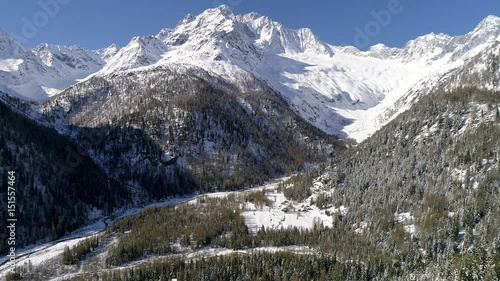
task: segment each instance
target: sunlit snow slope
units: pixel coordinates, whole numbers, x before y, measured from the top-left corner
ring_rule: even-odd
[[[42,61],[42,67],[54,68],[60,75],[35,79],[49,95],[68,83],[54,86],[50,77],[69,79],[81,78],[97,69],[93,75],[105,76],[110,74],[159,67],[198,66],[237,85],[244,90],[255,88],[254,78],[264,80],[283,95],[300,115],[316,126],[329,133],[352,138],[360,141],[368,137],[398,114],[407,109],[420,97],[430,93],[448,81],[450,76],[465,67],[471,68],[471,61],[479,57],[486,65],[490,56],[481,54],[498,53],[496,45],[499,40],[500,19],[494,16],[487,17],[471,32],[463,36],[452,37],[444,34],[429,34],[410,41],[401,49],[387,47],[381,44],[375,45],[367,51],[361,51],[353,47],[336,47],[323,42],[308,29],[291,30],[265,16],[254,13],[243,15],[234,15],[226,5],[206,11],[197,16],[187,15],[174,29],[164,29],[154,36],[134,37],[127,46],[120,49],[111,47],[104,51],[93,51],[87,66],[88,72],[68,69],[68,64],[49,61],[54,54],[67,53],[69,57],[82,57],[86,53],[52,48],[48,56],[37,49],[28,52],[35,62]],[[15,54],[5,55],[1,54],[0,61],[0,85],[4,85],[5,74],[17,73],[20,65],[30,60]],[[32,87],[30,83],[12,83],[8,86],[19,94],[32,98],[23,87]],[[475,84],[480,87],[487,87],[479,83]]]
[[[106,60],[117,52],[117,46],[112,46],[108,48],[96,51],[89,51],[77,46],[70,47],[46,44],[42,44],[32,49],[26,49],[22,46],[9,34],[0,30],[0,90],[15,96],[41,102],[58,93],[77,82],[77,80],[85,77],[100,70],[106,64]]]
[[[444,75],[458,69],[478,53],[489,51],[498,39],[500,23],[499,18],[492,16],[487,18],[472,32],[464,36],[452,37],[442,34],[429,34],[411,41],[402,49],[390,48],[380,44],[372,47],[364,53],[353,47],[336,47],[321,41],[308,29],[290,30],[279,23],[258,14],[234,15],[225,5],[215,9],[208,10],[197,16],[188,15],[173,29],[165,29],[155,36],[136,37],[114,57],[98,74],[103,75],[132,69],[183,64],[199,66],[212,73],[223,77],[243,87],[252,87],[248,82],[249,74],[264,80],[278,90],[303,117],[326,132],[354,138],[360,142],[412,104],[405,99],[413,101],[416,96],[427,94],[438,86]]]

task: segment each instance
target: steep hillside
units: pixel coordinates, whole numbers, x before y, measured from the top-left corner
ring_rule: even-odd
[[[478,53],[459,70],[445,77],[445,81],[441,85],[444,89],[449,90],[460,86],[464,87],[465,86],[472,87],[475,85],[480,85],[485,89],[493,90],[500,88],[500,43],[496,42],[490,50]]]
[[[415,101],[441,87],[456,88],[458,84],[450,84],[446,77],[452,74],[468,71],[470,67],[478,63],[478,55],[486,53],[498,54],[495,45],[500,34],[500,19],[494,16],[487,17],[472,31],[462,36],[453,37],[443,34],[428,34],[410,41],[402,48],[392,48],[379,44],[364,52],[352,47],[336,47],[323,42],[308,29],[291,30],[267,17],[254,13],[236,16],[225,5],[217,8],[207,10],[197,16],[186,16],[174,29],[163,29],[158,35],[133,38],[128,45],[121,49],[97,75],[106,75],[132,69],[145,69],[174,64],[199,67],[210,73],[224,77],[227,81],[244,89],[247,85],[246,77],[250,75],[264,81],[277,90],[302,117],[325,132],[362,141],[402,112],[410,108]],[[472,85],[484,89],[482,83],[475,81]],[[487,62],[483,56],[478,64]],[[474,71],[482,71],[477,67],[472,67]]]
[[[9,34],[0,29],[0,90],[11,95],[25,99],[40,102],[44,101],[68,87],[76,83],[78,79],[81,79],[102,69],[109,57],[114,55],[119,49],[114,45],[107,48],[95,51],[86,50],[78,46],[70,46],[72,47],[46,44],[42,44],[31,50],[24,47]]]
[[[11,98],[0,92],[2,98],[0,102],[0,160],[2,164],[0,168],[0,177],[2,181],[0,195],[7,199],[8,178],[7,174],[10,170],[15,172],[16,203],[17,233],[16,247],[22,247],[40,240],[48,240],[57,238],[91,220],[111,212],[130,201],[128,192],[119,182],[109,179],[105,172],[87,156],[78,154],[79,146],[72,140],[59,134],[56,130],[43,126],[27,117],[19,111],[13,109],[12,103],[17,102],[17,108],[29,108],[30,105]],[[5,253],[7,249],[7,232],[3,231],[0,234],[0,253]],[[0,212],[0,227],[6,229],[7,218],[8,212]],[[7,211],[7,200],[1,200],[0,207]]]
[[[314,280],[500,280],[500,250],[500,197],[499,157],[500,137],[500,93],[466,88],[449,93],[443,93],[424,98],[357,147],[313,170],[249,191],[200,196],[179,205],[147,209],[137,215],[120,219],[99,236],[100,246],[96,248],[81,245],[67,249],[67,257],[83,252],[86,257],[76,263],[83,265],[83,272],[78,265],[61,267],[61,257],[51,259],[50,266],[30,272],[41,280],[57,273],[67,275],[69,280],[115,280],[145,280],[149,277],[188,280],[194,276],[222,276],[239,280],[269,279],[300,280],[302,275]],[[275,266],[283,258],[295,267]]]
[[[423,99],[360,145],[331,163],[327,173],[321,178],[327,189],[319,192],[315,201],[318,206],[334,213],[334,221],[340,227],[355,234],[366,237],[381,248],[400,257],[402,262],[412,264],[417,259],[427,263],[442,260],[457,261],[456,268],[440,263],[435,267],[427,268],[427,275],[421,275],[421,279],[435,280],[429,272],[433,272],[446,279],[456,276],[479,274],[484,277],[492,273],[491,256],[497,253],[500,242],[499,218],[500,214],[500,164],[500,93],[466,88],[449,93],[435,95]],[[481,274],[472,264],[478,263],[485,267]],[[469,258],[461,260],[457,254],[471,253]]]
[[[485,89],[498,89],[498,85],[469,78],[460,78],[465,73],[478,73],[483,71],[483,66],[490,65],[491,56],[498,57],[498,43],[500,36],[500,19],[495,16],[486,17],[474,30],[464,35],[458,36],[431,33],[409,41],[403,48],[393,48],[378,44],[364,51],[348,46],[333,46],[321,40],[309,29],[290,29],[266,16],[255,13],[236,15],[225,5],[202,12],[198,16],[188,15],[172,28],[165,28],[155,35],[134,37],[125,47],[119,48],[115,45],[96,51],[86,50],[76,46],[71,47],[43,44],[31,50],[24,48],[7,33],[0,32],[0,89],[10,94],[38,101],[44,101],[81,80],[96,76],[103,77],[133,70],[153,70],[158,67],[181,65],[186,68],[200,68],[214,76],[221,77],[242,91],[253,90],[254,86],[248,81],[248,77],[254,77],[265,82],[277,91],[299,115],[318,128],[329,134],[353,138],[360,142],[368,137],[402,112],[408,109],[419,99],[441,88],[452,89],[462,86],[457,80],[468,79],[467,85]],[[494,67],[491,71],[498,77],[498,69]]]
[[[108,173],[136,190],[150,190],[158,197],[175,192],[207,191],[235,189],[259,183],[276,176],[302,169],[308,164],[320,162],[344,149],[344,145],[334,137],[327,135],[300,118],[277,93],[262,83],[253,91],[243,92],[222,80],[210,75],[201,69],[171,67],[145,71],[136,71],[102,77],[95,77],[72,87],[43,105],[44,120],[58,126],[67,124],[78,140],[85,141],[86,128],[92,128],[103,141],[100,145],[87,147],[94,157]],[[144,138],[150,138],[152,143],[145,142]]]

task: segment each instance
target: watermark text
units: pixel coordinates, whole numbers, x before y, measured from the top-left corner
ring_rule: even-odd
[[[16,225],[17,221],[16,214],[16,178],[15,171],[9,171],[7,175],[8,179],[7,202],[7,210],[8,214],[7,221],[7,230],[8,236],[7,240],[8,248],[8,253],[7,255],[9,263],[11,267],[11,272],[14,273],[16,269]]]

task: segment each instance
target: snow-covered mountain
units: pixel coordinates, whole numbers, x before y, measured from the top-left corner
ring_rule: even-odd
[[[457,71],[479,54],[495,52],[493,48],[499,37],[500,19],[494,16],[488,17],[471,32],[463,36],[452,37],[444,34],[429,34],[408,42],[402,49],[392,48],[379,44],[364,52],[352,47],[336,47],[323,42],[308,29],[291,30],[265,16],[254,13],[243,15],[234,15],[225,5],[217,8],[208,10],[197,16],[188,15],[173,29],[165,29],[155,36],[136,37],[127,46],[120,50],[97,75],[103,75],[134,69],[143,69],[183,64],[200,67],[215,75],[222,77],[242,87],[249,86],[245,81],[250,74],[266,81],[283,95],[301,116],[326,132],[363,140],[401,112],[409,108],[415,100],[437,88],[451,72]]]
[[[465,67],[483,71],[474,65],[491,65],[490,61],[498,51],[496,44],[500,38],[500,18],[493,16],[486,17],[471,33],[456,37],[432,33],[408,42],[403,48],[391,48],[380,44],[373,46],[367,51],[361,51],[353,47],[332,46],[322,41],[307,28],[294,30],[257,13],[234,15],[226,5],[206,11],[197,16],[188,15],[172,29],[163,29],[156,35],[135,37],[122,50],[114,46],[98,51],[86,51],[80,48],[43,45],[27,52],[15,42],[20,51],[3,57],[0,63],[0,70],[16,77],[23,75],[18,73],[19,64],[34,61],[30,69],[41,69],[31,75],[38,78],[33,81],[49,94],[68,86],[76,79],[92,74],[102,76],[123,72],[162,68],[190,67],[195,66],[238,86],[243,90],[253,89],[256,85],[252,82],[254,77],[265,81],[280,93],[302,117],[327,133],[363,140],[396,116],[408,108],[419,98],[451,82],[450,78]],[[2,82],[18,93],[30,97],[24,88],[32,84],[24,81]],[[472,81],[474,86],[491,88],[496,87],[494,82]],[[44,95],[40,94],[36,98],[42,99]]]
[[[42,44],[30,50],[23,47],[9,34],[0,29],[0,90],[16,96],[41,102],[60,92],[69,86],[75,84],[78,80],[98,71],[104,66],[109,58],[116,54],[118,47],[114,45],[107,48],[95,51],[86,50],[78,46],[70,46],[72,47],[46,44]]]

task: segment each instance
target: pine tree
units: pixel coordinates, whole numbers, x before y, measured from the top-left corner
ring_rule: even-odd
[[[69,246],[65,246],[64,248],[63,255],[62,263],[66,265],[72,264],[73,262],[73,258],[71,253],[70,250]]]

